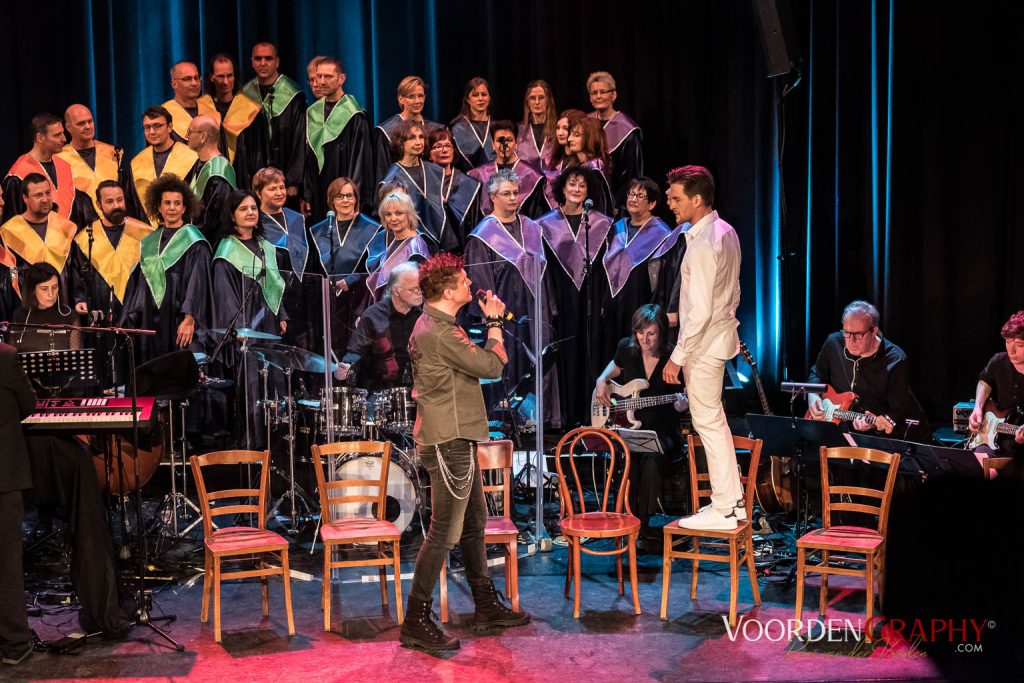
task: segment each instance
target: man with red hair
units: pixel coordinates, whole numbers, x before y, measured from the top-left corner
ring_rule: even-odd
[[[1024,415],[1024,309],[1013,314],[1001,328],[1000,333],[1004,340],[1006,351],[994,354],[980,375],[976,390],[975,407],[970,417],[970,429],[975,432],[982,424],[987,403],[990,399],[1000,411],[1009,411],[1007,422],[1020,424]],[[1000,455],[1024,456],[1024,426],[1018,428],[1012,438],[1007,436],[999,441]]]

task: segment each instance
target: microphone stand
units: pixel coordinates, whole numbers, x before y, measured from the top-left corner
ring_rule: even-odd
[[[584,232],[584,245],[585,249],[583,271],[585,286],[584,308],[586,341],[585,352],[586,376],[589,383],[583,387],[585,399],[589,397],[588,391],[592,391],[595,380],[593,376],[593,364],[592,360],[593,354],[593,290],[591,273],[592,267],[589,233],[590,228],[589,221],[589,209],[585,201],[581,219],[580,230]]]

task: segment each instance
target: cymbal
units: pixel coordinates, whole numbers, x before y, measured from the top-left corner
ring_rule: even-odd
[[[289,345],[270,342],[260,342],[254,348],[269,361],[283,368],[289,368],[300,371],[321,374],[325,372],[326,363],[324,357],[310,351]],[[329,367],[332,372],[337,369],[338,364],[332,362]]]
[[[248,328],[237,328],[234,335],[239,338],[267,340],[281,340],[280,336]],[[225,335],[228,334],[228,330],[224,328],[215,328],[210,331],[215,334]]]

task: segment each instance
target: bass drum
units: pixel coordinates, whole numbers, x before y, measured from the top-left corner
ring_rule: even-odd
[[[421,526],[429,504],[429,493],[425,494],[414,464],[392,460],[389,464],[385,519],[393,524],[403,534],[415,528],[414,523],[419,522]],[[348,454],[339,457],[335,467],[335,479],[364,480],[379,479],[381,472],[381,457],[361,454]],[[376,502],[336,504],[332,509],[332,516],[342,517],[355,516],[372,517],[377,515]],[[345,490],[346,495],[359,495],[370,496],[375,494],[375,487],[350,487]]]

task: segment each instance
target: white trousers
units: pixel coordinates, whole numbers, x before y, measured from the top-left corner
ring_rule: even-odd
[[[693,425],[703,444],[708,466],[708,472],[712,491],[711,506],[720,512],[728,513],[744,495],[738,471],[736,454],[722,402],[725,361],[706,357],[691,357],[683,367],[685,381]]]

